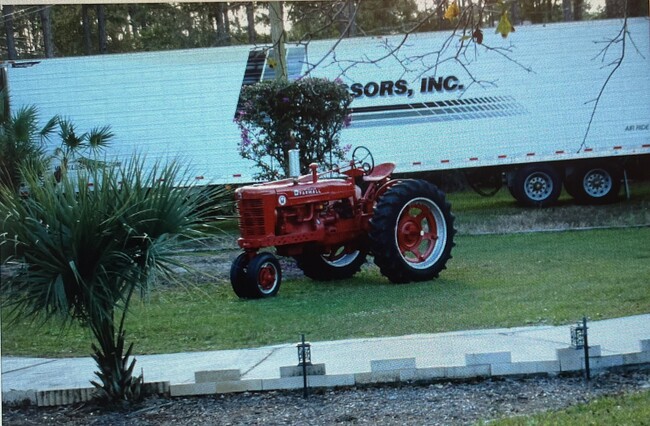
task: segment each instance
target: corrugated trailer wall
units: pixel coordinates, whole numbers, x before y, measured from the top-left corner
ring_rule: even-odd
[[[352,126],[342,131],[343,143],[370,147],[377,162],[390,161],[397,163],[397,172],[438,170],[650,153],[650,26],[647,17],[628,21],[634,47],[628,42],[625,59],[604,92],[588,136],[583,142],[595,100],[612,68],[606,66],[620,54],[620,44],[610,46],[603,59],[599,54],[621,29],[621,20],[580,22],[518,27],[506,40],[485,28],[484,46],[472,47],[458,55],[459,60],[449,60],[452,50],[438,56],[436,52],[449,37],[449,33],[413,34],[395,55],[375,63],[402,40],[402,36],[346,39],[336,45],[336,60],[324,59],[311,75],[342,79],[357,96],[353,102]],[[41,60],[7,69],[13,108],[34,104],[40,109],[43,121],[57,114],[68,117],[82,130],[109,123],[116,136],[114,145],[107,152],[109,159],[123,159],[137,151],[151,161],[176,156],[190,163],[199,183],[248,182],[253,174],[252,163],[242,160],[237,151],[239,132],[233,120],[251,46]],[[328,40],[290,49],[289,66],[293,75],[306,72],[309,63],[316,63],[331,50],[336,41]]]
[[[369,146],[378,161],[396,161],[400,171],[434,170],[604,156],[650,153],[650,132],[647,128],[650,118],[650,58],[648,19],[629,20],[629,29],[634,47],[628,39],[624,62],[609,82],[602,96],[587,138],[583,141],[596,99],[612,68],[606,66],[620,55],[620,43],[610,46],[604,58],[598,55],[606,46],[605,40],[613,39],[621,29],[622,21],[597,21],[520,27],[505,40],[487,28],[484,43],[497,51],[482,47],[467,49],[457,60],[447,60],[435,67],[435,61],[454,55],[448,52],[439,58],[434,51],[445,41],[446,33],[415,34],[398,53],[400,61],[392,57],[382,63],[357,66],[346,73],[345,83],[367,89],[352,104],[355,110],[351,128],[343,133],[345,141]],[[375,49],[363,49],[361,40],[351,40],[336,51],[340,63],[359,57],[359,51],[367,51],[370,59],[388,51],[381,45],[396,46],[400,38],[375,41]],[[381,94],[382,81],[395,83],[400,80],[406,82],[408,91]],[[433,77],[436,84],[443,82],[441,89],[426,82],[423,90],[422,79]],[[338,72],[331,66],[330,77]]]
[[[249,49],[240,47],[68,58],[43,60],[29,67],[10,69],[9,87],[14,109],[26,104],[37,105],[44,120],[58,114],[70,118],[82,132],[98,125],[110,125],[115,136],[114,144],[105,151],[108,159],[122,160],[136,153],[146,156],[148,162],[176,157],[189,163],[199,183],[219,183],[250,180],[250,167],[237,153],[238,131],[233,119]]]

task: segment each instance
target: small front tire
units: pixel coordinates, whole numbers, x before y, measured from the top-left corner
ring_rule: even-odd
[[[245,299],[250,298],[249,289],[247,284],[246,271],[249,261],[249,257],[248,253],[241,253],[233,262],[231,266],[230,275],[231,285],[236,295],[240,298]]]
[[[249,298],[262,298],[273,297],[278,293],[281,283],[282,274],[280,265],[276,257],[270,253],[260,253],[253,257],[248,264],[246,271],[246,284]]]

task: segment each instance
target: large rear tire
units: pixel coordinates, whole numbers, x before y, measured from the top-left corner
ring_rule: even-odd
[[[453,239],[455,232],[453,225],[454,220],[450,204],[446,202],[444,193],[431,183],[421,180],[404,180],[394,185],[377,201],[371,221],[371,229],[369,235],[375,264],[380,268],[381,273],[394,283],[429,280],[438,277],[440,272],[446,268],[446,263],[451,257],[451,250],[454,245]]]
[[[357,273],[366,260],[366,253],[359,250],[354,250],[342,246],[325,253],[307,252],[295,257],[298,267],[303,271],[304,275],[314,280],[321,281],[325,281],[346,279],[351,277]]]
[[[579,203],[586,204],[604,204],[613,202],[617,200],[620,192],[622,175],[621,169],[617,166],[600,163],[594,163],[596,164],[584,165],[569,169],[566,176],[565,183],[565,188],[570,195]]]

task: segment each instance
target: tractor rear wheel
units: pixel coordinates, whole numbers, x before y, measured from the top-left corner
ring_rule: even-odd
[[[270,253],[260,253],[251,258],[248,253],[242,253],[236,258],[231,267],[230,277],[233,290],[238,297],[244,299],[255,299],[275,296],[279,290],[282,276],[280,264],[274,255]]]
[[[453,239],[455,232],[453,225],[454,220],[450,204],[446,202],[444,194],[435,185],[423,180],[404,180],[394,185],[377,201],[371,221],[371,229],[369,234],[374,261],[379,267],[382,274],[395,283],[404,283],[412,281],[423,281],[436,278],[442,270],[446,268],[446,263],[451,257],[451,250],[454,245]]]
[[[349,278],[357,273],[366,260],[366,253],[359,250],[352,250],[345,246],[341,246],[326,253],[307,252],[295,257],[298,267],[303,271],[304,275],[314,280],[321,281],[339,280]]]

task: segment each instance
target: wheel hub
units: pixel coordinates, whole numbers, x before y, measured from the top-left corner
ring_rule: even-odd
[[[397,241],[400,252],[404,260],[411,263],[420,263],[426,261],[434,250],[438,238],[437,234],[436,221],[430,209],[425,205],[413,203],[404,210],[400,218],[397,228]]]
[[[538,174],[530,177],[526,183],[525,188],[526,193],[531,199],[538,200],[543,200],[547,198],[552,191],[553,187],[550,179],[551,178],[544,174]]]
[[[259,280],[258,278],[259,285],[262,289],[267,291],[272,289],[276,283],[277,277],[277,273],[275,268],[272,264],[268,263],[260,267],[259,274]]]
[[[611,179],[604,171],[598,170],[594,170],[586,175],[584,179],[584,189],[586,193],[593,197],[600,197],[605,195],[611,191],[613,184]]]

